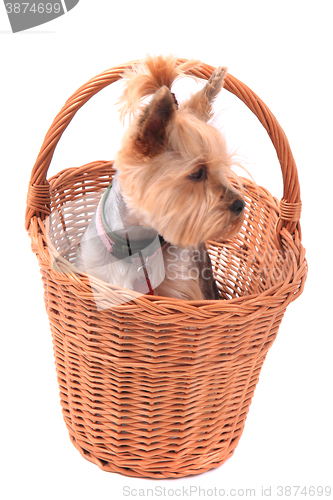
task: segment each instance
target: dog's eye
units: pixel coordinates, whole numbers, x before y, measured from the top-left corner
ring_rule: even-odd
[[[198,169],[193,173],[189,175],[189,177],[191,180],[198,181],[202,181],[206,179],[207,177],[207,170],[205,165],[200,165]]]

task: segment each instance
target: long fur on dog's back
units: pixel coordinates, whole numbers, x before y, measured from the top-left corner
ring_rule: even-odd
[[[200,61],[193,59],[181,64],[177,65],[177,58],[171,55],[167,56],[159,56],[155,57],[149,56],[142,62],[133,65],[132,69],[124,71],[123,78],[125,82],[125,88],[123,93],[118,102],[120,106],[120,118],[123,119],[129,112],[130,118],[137,110],[138,106],[143,98],[153,94],[162,86],[166,86],[171,90],[173,83],[180,77],[185,76],[185,72],[200,65]]]

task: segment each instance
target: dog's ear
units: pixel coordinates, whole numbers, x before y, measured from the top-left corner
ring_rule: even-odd
[[[175,115],[177,108],[177,104],[174,96],[165,85],[157,90],[149,104],[138,121],[134,143],[135,155],[143,157],[153,157],[163,152],[166,146],[166,130],[168,125]]]
[[[183,104],[180,109],[183,110],[188,110],[202,120],[207,121],[211,118],[213,113],[212,104],[215,98],[222,88],[223,86],[225,77],[228,69],[224,67],[220,67],[215,69],[207,83],[200,91],[190,97],[190,99]]]

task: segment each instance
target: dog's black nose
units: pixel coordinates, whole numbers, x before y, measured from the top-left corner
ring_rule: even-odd
[[[244,201],[240,199],[236,199],[229,207],[230,210],[236,215],[240,215],[243,210],[245,206],[245,205]]]

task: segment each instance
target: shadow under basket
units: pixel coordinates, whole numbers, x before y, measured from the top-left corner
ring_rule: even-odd
[[[277,151],[284,182],[284,195],[280,203],[265,189],[244,179],[246,214],[242,229],[236,237],[223,243],[207,242],[215,278],[223,300],[190,302],[162,297],[141,295],[100,281],[72,267],[79,241],[93,215],[102,191],[110,184],[114,173],[112,162],[101,161],[66,170],[47,180],[47,172],[55,148],[63,132],[79,108],[99,90],[121,78],[123,72],[132,62],[109,70],[87,82],[67,102],[54,121],[46,137],[31,175],[26,209],[26,228],[30,234],[33,251],[37,254],[45,290],[44,297],[51,328],[63,416],[73,444],[85,458],[106,471],[147,478],[177,478],[201,473],[217,467],[232,455],[241,436],[251,401],[265,357],[275,338],[286,307],[302,293],[307,272],[305,252],[302,246],[299,220],[301,210],[300,191],[296,166],[285,134],[265,104],[248,87],[229,74],[224,87],[240,98],[256,115],[266,129]],[[204,64],[188,73],[207,80],[215,68]]]

